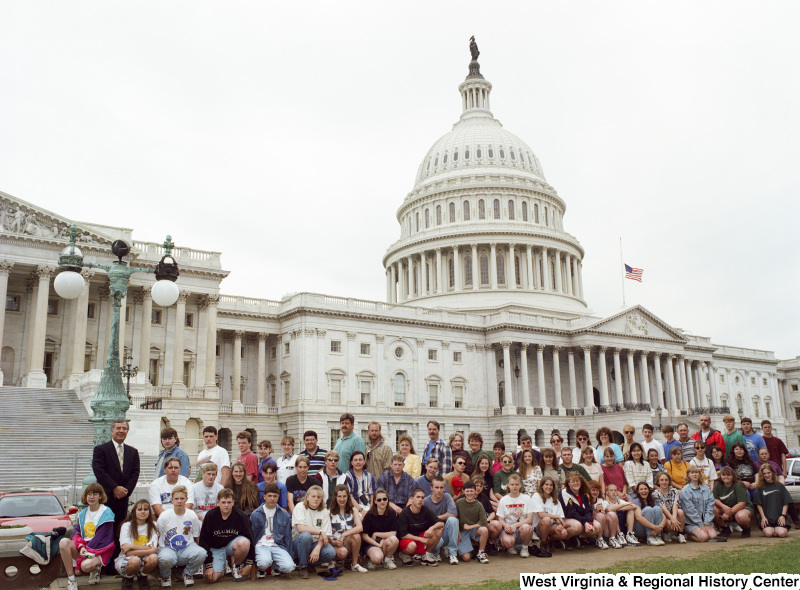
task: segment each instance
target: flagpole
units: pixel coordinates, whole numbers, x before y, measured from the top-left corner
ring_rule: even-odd
[[[620,262],[621,266],[619,267],[623,269],[623,272],[621,273],[622,291],[622,297],[623,309],[625,306],[625,286],[624,279],[625,281],[624,263],[622,247],[622,239],[620,236],[619,240],[620,254]]]

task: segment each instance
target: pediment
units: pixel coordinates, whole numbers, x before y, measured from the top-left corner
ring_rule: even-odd
[[[79,231],[78,242],[80,246],[90,245],[107,246],[114,240],[109,236],[99,232],[95,228],[71,220],[26,202],[11,195],[0,191],[0,234],[9,234],[17,239],[62,240],[66,242],[69,240],[69,229],[72,222],[77,224]]]
[[[642,337],[655,340],[664,340],[685,343],[686,339],[683,334],[638,304],[611,315],[585,327],[582,331],[610,334],[629,337]]]

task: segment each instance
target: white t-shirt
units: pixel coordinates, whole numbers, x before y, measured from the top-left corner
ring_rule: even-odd
[[[329,538],[332,534],[332,528],[329,509],[315,510],[307,509],[302,501],[295,506],[292,517],[292,531],[293,539],[296,539],[299,533],[296,525],[301,524],[324,531]],[[319,535],[311,535],[315,542],[318,541]]]
[[[218,493],[224,488],[220,483],[216,482],[211,487],[207,487],[201,480],[193,485],[193,494],[196,501],[193,509],[202,519],[208,511],[217,506],[218,502]]]
[[[276,512],[276,508],[268,509],[265,504],[261,509],[264,511],[266,518],[264,534],[258,542],[258,545],[271,547],[276,545],[274,538],[274,517]]]
[[[689,463],[699,468],[704,476],[706,485],[710,488],[713,488],[713,483],[717,478],[717,473],[712,461],[704,456],[702,458],[698,455],[692,459]]]
[[[153,481],[149,488],[149,500],[152,505],[160,504],[164,508],[172,505],[171,495],[174,488],[179,485],[184,485],[187,489],[187,503],[194,505],[194,491],[193,493],[194,484],[186,477],[179,475],[176,484],[170,484],[166,481],[168,476],[164,475]]]
[[[297,454],[292,454],[287,458],[282,455],[275,460],[278,467],[277,476],[277,480],[285,485],[288,478],[295,474],[295,463],[298,456]]]
[[[215,482],[221,483],[222,471],[222,467],[230,467],[231,463],[229,453],[223,448],[216,444],[215,448],[202,450],[198,455],[197,459],[199,461],[209,456],[211,462],[216,463],[218,470]],[[198,465],[198,475],[203,465]]]
[[[509,525],[517,523],[525,519],[526,515],[535,511],[531,497],[525,494],[520,494],[517,498],[512,498],[509,493],[501,498],[497,508],[496,514],[504,523]]]
[[[87,540],[94,537],[100,517],[104,512],[107,507],[101,504],[97,511],[91,512],[87,507],[84,517],[84,538]]]
[[[159,534],[159,547],[166,547],[174,550],[178,550],[194,543],[194,538],[199,537],[201,529],[201,522],[193,510],[186,509],[183,515],[177,516],[173,509],[169,508],[164,511],[158,518],[157,523]]]
[[[654,439],[650,443],[645,441],[641,443],[644,450],[644,461],[647,462],[648,453],[650,449],[657,449],[659,461],[665,460],[665,456],[662,443]]]
[[[574,464],[582,464],[582,456],[583,450],[582,448],[575,446],[572,451]],[[593,447],[595,462],[598,463],[602,463],[602,458],[599,451]],[[562,462],[559,455],[559,464],[563,463]]]
[[[124,544],[132,544],[138,547],[157,547],[158,543],[158,530],[153,530],[152,534],[148,536],[148,528],[147,524],[138,525],[136,537],[132,539],[130,534],[132,522],[125,522],[120,529],[119,538],[120,546]]]
[[[564,518],[564,513],[560,502],[554,501],[552,497],[548,497],[547,501],[543,502],[540,493],[535,493],[532,498],[533,518],[533,526],[537,527],[541,519],[537,513],[544,512],[553,516]]]

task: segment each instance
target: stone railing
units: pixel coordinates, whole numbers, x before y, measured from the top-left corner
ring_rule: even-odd
[[[543,408],[539,407],[534,407],[533,410],[533,414],[536,416],[543,416],[544,414]]]
[[[566,415],[569,416],[583,416],[585,412],[584,413],[584,408],[566,408]]]
[[[186,397],[190,399],[202,399],[204,396],[204,388],[187,388],[186,393]]]
[[[527,415],[527,408],[525,407],[516,407],[516,415]]]
[[[221,268],[221,252],[216,252],[192,249],[190,248],[179,247],[172,249],[171,254],[179,263],[182,261],[186,264],[194,263],[215,268]],[[133,241],[133,247],[141,252],[139,258],[145,258],[155,260],[160,260],[164,255],[164,248],[162,244],[150,242],[143,242]]]
[[[687,411],[687,415],[693,416],[697,416],[705,414],[711,415],[716,414],[726,414],[730,413],[730,408],[727,406],[712,406],[710,407],[692,408]]]
[[[222,414],[228,414],[228,415],[233,413],[232,408],[232,404],[221,404],[223,403],[219,404],[219,413]]]
[[[245,405],[244,408],[244,413],[248,415],[255,415],[258,413],[256,405]]]
[[[502,414],[502,408],[494,408],[493,411],[493,416],[501,416]]]
[[[559,408],[550,408],[550,415],[553,416],[558,416],[560,415]]]
[[[152,393],[153,397],[166,398],[170,398],[172,389],[171,386],[152,386]]]

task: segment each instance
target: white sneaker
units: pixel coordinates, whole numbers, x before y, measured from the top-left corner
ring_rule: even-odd
[[[383,560],[383,565],[385,569],[390,569],[388,570],[396,569],[396,565],[393,559],[389,558],[390,557],[385,557]]]
[[[366,573],[369,571],[368,570],[357,563],[354,563],[352,567],[351,566],[351,571],[357,572],[360,573]]]
[[[621,548],[616,539],[612,536],[611,538],[610,536],[607,544],[608,546],[609,547],[614,549]]]
[[[78,584],[76,579],[72,579],[72,580],[68,579],[67,582],[67,590],[78,590]]]
[[[518,551],[512,546],[511,548],[507,549],[507,554],[510,555],[518,555]]]
[[[530,556],[529,551],[527,546],[523,546],[520,551],[520,557],[525,558],[529,558]]]
[[[281,571],[276,567],[275,566],[273,562],[273,565],[271,569],[271,576],[278,577],[282,576],[281,575]]]
[[[261,569],[257,570],[257,579],[262,579],[266,578],[266,570],[259,570]]]
[[[459,565],[459,561],[457,556],[455,555],[450,555],[449,557],[449,561],[450,565]]]
[[[447,546],[443,546],[441,549],[440,553],[441,559],[448,559],[450,556],[449,552],[449,548]]]
[[[161,587],[163,588],[167,588],[171,587],[172,584],[171,577],[166,577],[168,578],[158,578],[160,579]]]
[[[88,583],[93,585],[98,584],[100,583],[100,579],[101,573],[100,574],[100,569],[99,567],[94,570],[90,572],[89,576]]]
[[[631,546],[636,546],[640,545],[640,543],[636,537],[634,533],[630,532],[625,537],[628,544],[633,545]]]
[[[369,570],[374,570],[376,566],[375,565],[368,557],[366,560],[366,568]]]
[[[742,527],[737,523],[731,523],[730,526],[731,529],[735,532],[741,533],[742,531]]]
[[[616,540],[618,544],[622,547],[626,546],[627,544],[627,540],[626,542],[625,535],[621,532],[619,532],[616,536]]]
[[[687,542],[683,534],[679,534],[677,535],[678,543],[682,544]]]
[[[488,557],[484,551],[479,551],[477,555],[477,559],[479,563],[484,564],[490,563]]]
[[[193,575],[184,573],[183,576],[183,580],[185,588],[186,587],[192,587],[194,584],[194,579]]]
[[[596,544],[597,548],[604,550],[609,548],[608,544],[606,544],[606,543],[602,537],[598,538],[597,537]]]

